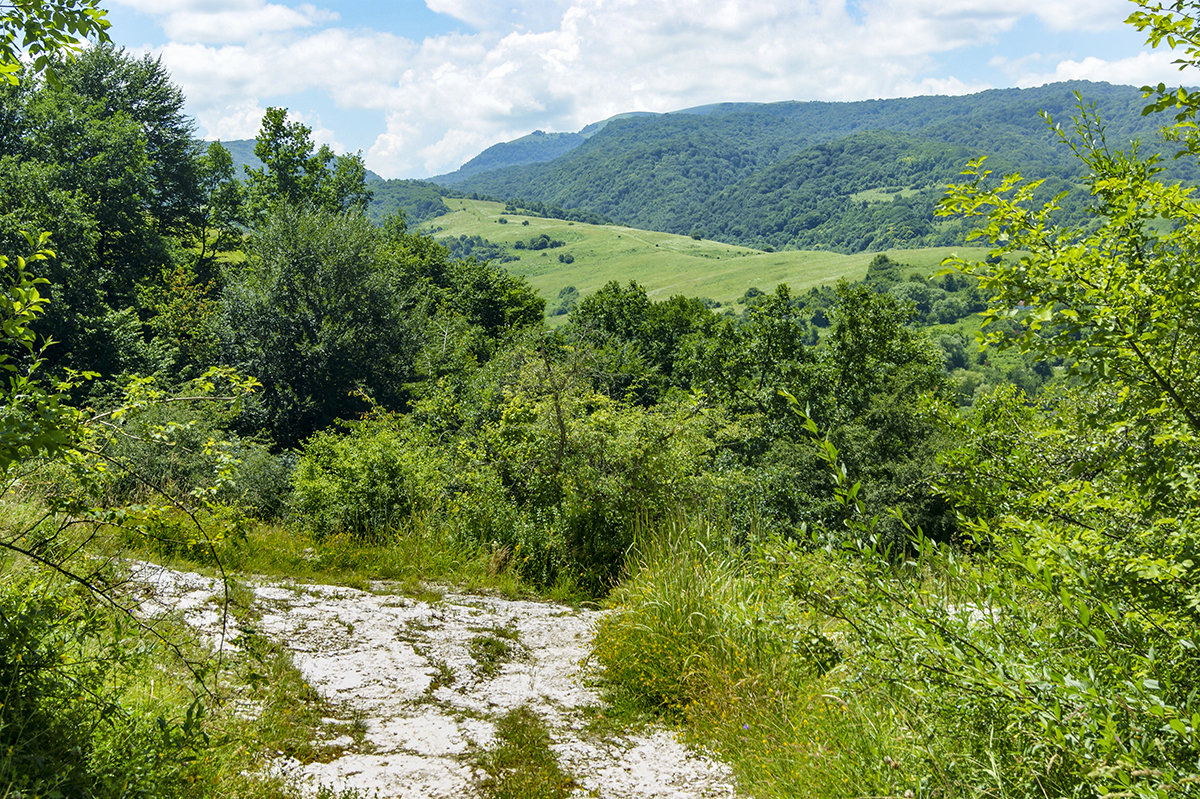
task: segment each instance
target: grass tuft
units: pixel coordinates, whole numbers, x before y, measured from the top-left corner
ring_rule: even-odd
[[[495,746],[478,756],[477,766],[485,775],[477,787],[483,799],[560,799],[570,796],[576,784],[574,779],[562,769],[550,746],[551,738],[544,722],[533,710],[523,705],[510,711],[498,721]]]

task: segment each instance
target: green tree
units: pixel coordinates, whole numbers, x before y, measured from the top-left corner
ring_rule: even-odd
[[[1200,16],[1200,4],[1194,0],[1176,0],[1166,3],[1149,0],[1132,0],[1141,10],[1133,12],[1126,21],[1147,35],[1147,43],[1157,48],[1165,43],[1180,56],[1174,63],[1181,69],[1200,67],[1200,27],[1196,24]],[[1182,142],[1185,152],[1200,156],[1200,131],[1196,126],[1197,114],[1200,110],[1200,90],[1183,87],[1170,87],[1163,82],[1155,86],[1142,87],[1143,94],[1148,97],[1152,95],[1156,98],[1143,110],[1144,114],[1169,110],[1174,112],[1175,124],[1166,128],[1164,134],[1168,140]]]
[[[10,85],[17,85],[23,67],[22,52],[30,57],[30,68],[33,75],[44,74],[51,79],[55,78],[60,56],[78,52],[83,46],[81,40],[93,37],[102,44],[108,41],[106,12],[98,7],[99,0],[8,0],[0,10],[0,72]]]
[[[942,206],[943,212],[983,217],[987,223],[976,235],[994,245],[995,263],[955,263],[958,268],[976,276],[991,299],[984,323],[988,343],[1002,348],[1012,346],[1045,360],[1059,358],[1069,363],[1069,372],[1089,388],[1116,382],[1123,386],[1107,417],[1160,442],[1188,442],[1200,435],[1200,238],[1191,220],[1200,209],[1191,188],[1158,181],[1157,158],[1110,149],[1094,109],[1082,105],[1072,135],[1061,134],[1091,169],[1088,184],[1095,204],[1098,224],[1088,230],[1062,230],[1053,225],[1056,203],[1034,204],[1031,196],[1038,183],[1012,174],[993,187],[981,161],[972,163],[969,182],[953,188]]]
[[[8,250],[21,245],[20,230],[50,230],[58,256],[45,264],[51,307],[35,324],[40,333],[64,343],[47,354],[54,362],[78,368],[113,373],[142,370],[139,320],[134,313],[140,283],[157,278],[163,265],[171,261],[172,236],[193,224],[199,197],[190,120],[182,114],[182,96],[156,60],[135,59],[109,46],[98,46],[60,69],[59,82],[30,81],[2,93],[0,120],[0,241]]]
[[[366,169],[361,153],[336,156],[333,161],[333,168],[322,183],[318,204],[331,210],[364,212],[373,195],[372,191],[366,187]]]
[[[292,446],[338,418],[351,418],[367,408],[357,391],[365,391],[387,408],[401,405],[419,342],[404,311],[400,289],[390,281],[382,265],[382,235],[363,216],[277,205],[250,241],[250,261],[231,274],[222,301],[225,361],[258,378],[264,385],[259,397],[247,410],[245,421],[252,430],[265,429],[281,446]]]
[[[110,45],[105,44],[91,48],[61,68],[61,84],[87,103],[89,115],[103,119],[122,114],[135,122],[140,131],[148,160],[149,191],[142,199],[146,212],[152,217],[159,232],[179,235],[193,225],[201,199],[197,171],[198,146],[195,141],[194,122],[184,111],[185,99],[179,87],[172,82],[160,59],[145,54],[138,58]]]
[[[230,152],[218,142],[211,142],[197,162],[197,170],[201,193],[201,200],[197,215],[197,237],[200,243],[200,251],[197,261],[203,275],[213,278],[211,266],[207,263],[222,251],[231,249],[241,235],[241,227],[245,221],[242,185],[237,179]]]
[[[0,240],[9,251],[19,245],[22,230],[47,230],[59,244],[56,258],[45,264],[51,307],[35,324],[40,334],[65,343],[48,354],[53,361],[80,369],[116,372],[126,369],[132,336],[119,314],[135,304],[137,283],[151,275],[167,260],[166,242],[155,229],[144,200],[152,192],[146,143],[136,121],[122,113],[98,117],[95,106],[63,85],[59,89],[44,85],[22,94],[22,129],[19,136],[0,141],[0,177],[7,190],[0,198]]]
[[[47,301],[37,288],[48,281],[34,277],[28,268],[32,264],[43,263],[55,256],[47,247],[48,233],[37,239],[26,237],[33,252],[29,259],[0,256],[0,329],[5,347],[0,352],[0,369],[7,377],[0,414],[0,475],[6,475],[12,466],[38,456],[54,456],[75,445],[78,413],[66,404],[61,393],[40,374],[43,364],[42,358],[47,342],[39,339],[31,325],[46,309]]]
[[[352,210],[362,211],[372,195],[365,185],[366,172],[360,155],[335,156],[327,144],[317,148],[312,140],[312,129],[302,123],[288,120],[286,108],[272,107],[265,113],[255,146],[255,154],[265,166],[254,170],[247,166],[249,210],[254,218],[262,219],[274,204],[283,203],[298,206],[309,205],[336,213]]]

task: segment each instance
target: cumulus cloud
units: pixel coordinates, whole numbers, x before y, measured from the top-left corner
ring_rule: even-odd
[[[256,98],[246,98],[228,106],[205,107],[196,115],[197,122],[204,130],[207,138],[226,141],[255,138],[267,108],[259,104]]]
[[[324,90],[335,100],[353,107],[374,107],[394,76],[403,73],[408,63],[406,57],[414,48],[411,42],[387,33],[356,33],[336,28],[321,31],[301,38],[257,41],[253,46],[169,42],[159,53],[192,104],[200,107],[236,103],[248,96],[279,97],[312,89]]]
[[[1095,57],[1090,57],[1080,60],[1066,60],[1058,63],[1052,72],[1034,73],[1025,74],[1017,80],[1017,85],[1023,87],[1037,86],[1053,82],[1071,80],[1087,80],[1139,86],[1152,85],[1164,82],[1169,85],[1181,82],[1178,67],[1173,63],[1177,56],[1167,51],[1142,52],[1133,57],[1109,61]]]
[[[480,30],[493,30],[505,27],[538,31],[544,31],[556,27],[564,12],[570,5],[569,0],[511,0],[507,3],[494,0],[426,0],[427,7],[434,12],[452,17]]]
[[[1053,32],[1119,28],[1127,10],[1123,0],[905,0],[674,0],[425,0],[428,7],[472,28],[413,41],[391,33],[338,27],[332,5],[292,5],[264,0],[114,0],[156,15],[172,41],[159,50],[207,135],[246,136],[252,116],[298,92],[323,91],[340,108],[380,110],[387,123],[366,154],[369,166],[384,175],[425,176],[451,170],[486,146],[536,129],[569,130],[626,111],[666,111],[723,100],[852,99],[932,93],[961,93],[987,88],[978,82],[931,71],[945,53],[986,45],[1031,17]],[[1023,85],[1073,77],[1140,83],[1162,63],[1155,55],[1121,61],[1062,61],[1048,77],[1034,72],[1051,69],[1014,58],[1009,71],[1025,74]]]
[[[261,0],[218,0],[211,2],[204,0],[113,0],[119,5],[127,6],[156,17],[166,34],[173,42],[190,43],[194,42],[217,43],[244,42],[281,32],[310,27],[335,21],[339,18],[336,12],[306,3],[295,6],[265,2]]]

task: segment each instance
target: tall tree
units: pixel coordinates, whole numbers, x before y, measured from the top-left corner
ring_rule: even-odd
[[[198,154],[193,121],[184,111],[185,99],[179,87],[173,83],[159,59],[146,54],[138,58],[110,45],[102,45],[88,50],[61,69],[61,79],[64,86],[87,102],[91,114],[100,118],[123,114],[136,122],[140,129],[149,161],[149,193],[142,199],[160,232],[178,235],[194,224],[200,197],[196,158]]]
[[[280,445],[291,446],[338,418],[350,418],[367,408],[355,391],[363,390],[392,408],[401,402],[416,347],[395,288],[379,267],[381,235],[363,216],[279,204],[252,238],[250,263],[227,286],[222,304],[226,327],[225,360],[261,380],[264,389],[244,421],[253,428],[267,430]]]
[[[255,147],[255,154],[264,165],[256,169],[247,168],[250,215],[262,220],[273,205],[281,203],[297,206],[310,206],[334,212],[364,209],[371,196],[365,184],[366,171],[360,155],[336,156],[326,144],[317,149],[312,139],[312,129],[300,122],[287,120],[287,109],[271,106],[264,115]]]
[[[219,142],[212,142],[197,160],[197,170],[201,196],[197,217],[197,238],[200,243],[197,272],[205,279],[214,277],[209,261],[223,250],[229,249],[240,234],[240,226],[245,223],[244,194],[241,184],[238,180],[230,152]]]
[[[158,277],[162,266],[171,260],[168,236],[191,226],[200,203],[191,122],[182,112],[182,96],[156,60],[132,57],[107,45],[95,47],[75,61],[58,66],[59,81],[31,81],[3,92],[0,116],[0,181],[6,189],[0,197],[0,241],[13,248],[21,244],[20,230],[48,230],[57,243],[57,258],[46,263],[50,310],[35,323],[40,332],[66,343],[52,350],[49,357],[78,368],[110,372],[136,367],[126,360],[136,351],[138,321],[130,309],[137,303],[137,285]]]

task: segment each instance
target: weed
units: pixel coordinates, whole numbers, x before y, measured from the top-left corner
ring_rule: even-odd
[[[521,651],[517,638],[519,634],[514,626],[492,628],[471,639],[467,646],[468,652],[476,664],[474,671],[477,676],[490,677],[495,675],[503,664],[515,658]]]
[[[841,654],[757,559],[727,552],[720,530],[682,523],[642,539],[632,562],[632,575],[610,598],[617,608],[602,622],[593,648],[609,700],[603,714],[592,721],[601,732],[611,723],[635,724],[649,713],[674,721],[688,738],[712,748],[732,766],[741,789],[749,795],[773,797],[903,796],[913,773],[903,765],[919,758],[914,742],[920,719],[880,689],[851,684],[846,674],[833,668]]]
[[[434,694],[437,690],[443,687],[449,687],[453,685],[455,681],[455,674],[452,668],[442,659],[433,658],[428,661],[433,670],[427,691],[430,695]]]
[[[550,747],[551,738],[543,720],[527,706],[520,706],[508,712],[497,724],[495,746],[479,755],[476,766],[486,775],[478,784],[479,791],[485,799],[560,799],[570,796],[576,785],[575,780],[562,769]]]

